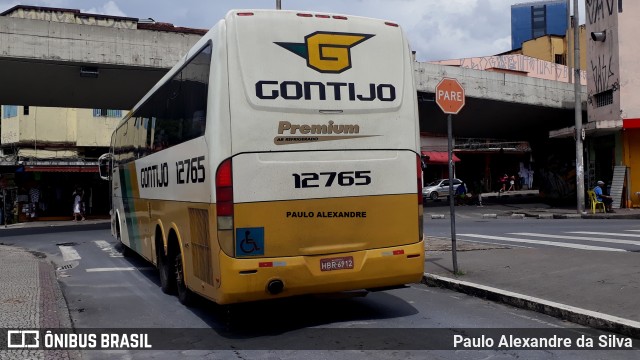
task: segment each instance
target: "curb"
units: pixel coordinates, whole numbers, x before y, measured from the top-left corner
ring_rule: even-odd
[[[428,286],[445,288],[478,297],[541,313],[589,327],[617,333],[635,338],[640,338],[640,322],[595,312],[526,295],[450,278],[427,273],[423,274],[422,283]]]
[[[9,236],[17,236],[30,235],[54,232],[62,232],[81,231],[110,229],[110,224],[109,220],[104,222],[81,224],[51,225],[47,226],[31,226],[8,228],[0,227],[0,234],[2,237]]]

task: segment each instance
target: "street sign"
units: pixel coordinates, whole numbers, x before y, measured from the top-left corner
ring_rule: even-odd
[[[448,78],[443,78],[436,87],[435,101],[445,114],[457,114],[465,104],[465,92],[463,88],[456,79]]]

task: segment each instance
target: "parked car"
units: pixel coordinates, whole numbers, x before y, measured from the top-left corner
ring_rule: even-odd
[[[422,189],[423,197],[435,200],[441,197],[447,198],[449,193],[449,179],[439,179],[428,184]],[[453,189],[454,193],[459,186],[464,183],[459,179],[453,179]]]

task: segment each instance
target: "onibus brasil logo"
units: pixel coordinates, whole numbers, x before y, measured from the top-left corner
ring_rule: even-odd
[[[351,68],[351,48],[365,41],[374,36],[369,34],[362,34],[335,32],[317,31],[304,37],[305,43],[276,42],[276,44],[284,48],[305,59],[308,67],[322,73],[341,73]]]

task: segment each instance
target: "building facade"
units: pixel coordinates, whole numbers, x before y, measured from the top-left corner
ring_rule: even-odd
[[[537,1],[518,4],[511,6],[511,27],[512,49],[521,48],[523,43],[528,40],[534,39],[546,35],[553,35],[564,36],[568,27],[567,18],[567,7],[566,0],[553,0],[551,1]]]
[[[86,215],[98,216],[109,214],[108,185],[98,177],[97,159],[100,155],[108,151],[112,133],[126,111],[120,110],[97,109],[56,108],[8,105],[2,105],[0,109],[0,148],[2,152],[0,159],[0,189],[2,193],[2,220],[10,223],[37,220],[47,220],[70,217],[73,192],[81,188],[84,195]]]
[[[640,73],[636,61],[637,56],[636,37],[640,30],[640,25],[637,21],[637,17],[640,13],[640,3],[636,1],[592,1],[586,3],[586,24],[589,37],[587,48],[588,68],[588,121],[585,126],[586,134],[585,146],[587,153],[585,158],[586,166],[590,170],[587,179],[589,188],[594,186],[594,181],[603,180],[608,184],[612,183],[615,166],[626,166],[626,175],[622,197],[622,205],[640,207],[640,99],[637,95],[640,91]]]
[[[34,106],[30,104],[0,104],[0,224],[39,220],[72,220],[73,192],[82,191],[85,216],[107,216],[110,208],[110,197],[108,183],[99,178],[97,162],[98,157],[109,150],[112,133],[127,110],[62,108]],[[152,19],[142,20],[135,18],[84,13],[80,10],[18,5],[0,13],[0,16],[33,20],[146,31],[169,32],[203,35],[207,30],[176,27],[168,23],[157,22]],[[3,83],[4,87],[20,86],[20,84]]]

